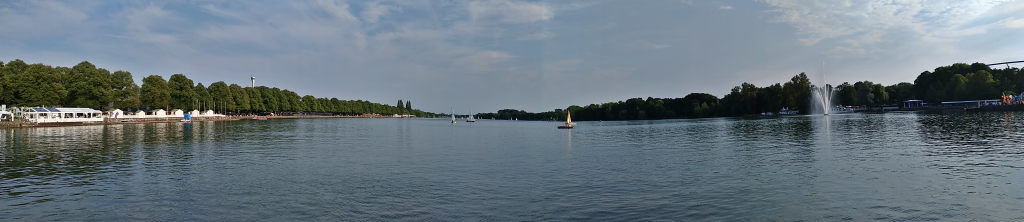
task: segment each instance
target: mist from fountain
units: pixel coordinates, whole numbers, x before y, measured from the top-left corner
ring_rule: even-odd
[[[822,61],[821,68],[821,86],[816,86],[812,85],[811,94],[811,98],[812,114],[819,115],[830,115],[832,112],[835,93],[832,86],[827,84],[825,81],[824,66],[824,61]]]
[[[833,89],[830,85],[824,84],[824,87],[812,86],[811,92],[812,114],[817,115],[827,115],[831,114],[835,93]]]

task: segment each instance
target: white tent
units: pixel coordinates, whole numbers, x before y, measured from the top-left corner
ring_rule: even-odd
[[[173,109],[170,115],[174,117],[183,117],[184,115],[184,111],[180,109]]]
[[[138,111],[137,111],[134,116],[136,118],[145,118],[147,115],[145,111],[140,111],[142,110]]]
[[[101,111],[89,108],[48,108],[38,107],[27,109],[24,113],[26,121],[27,120],[38,123],[53,123],[76,122],[98,122],[103,121],[103,116]]]
[[[207,110],[200,116],[209,117],[222,117],[225,116],[221,114],[217,114],[212,110]]]
[[[13,119],[13,113],[10,112],[5,110],[0,110],[0,121],[12,121]]]
[[[122,118],[124,117],[124,113],[123,111],[119,109],[115,109],[115,110],[108,112],[108,118]]]
[[[165,110],[161,109],[156,109],[158,110],[152,111],[150,115],[152,115],[154,117],[165,117],[167,116],[167,112]]]
[[[201,112],[198,110],[194,110],[188,113],[193,117],[197,117],[201,116]]]

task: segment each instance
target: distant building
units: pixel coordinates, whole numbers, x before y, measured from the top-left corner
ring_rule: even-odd
[[[907,100],[902,102],[903,104],[903,108],[910,109],[922,108],[924,105],[923,101],[921,100]]]

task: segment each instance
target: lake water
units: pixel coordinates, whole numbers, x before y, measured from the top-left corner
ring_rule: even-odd
[[[115,221],[126,220],[229,220],[234,221],[351,220],[468,220],[472,221],[551,220],[684,220],[688,221],[783,220],[939,220],[1022,221],[1024,212],[1024,113],[988,113],[940,114],[905,113],[804,116],[757,119],[714,119],[606,122],[580,122],[575,130],[559,130],[556,122],[482,120],[474,124],[450,124],[445,119],[320,119],[146,124],[12,129],[0,130],[0,221],[76,220]]]

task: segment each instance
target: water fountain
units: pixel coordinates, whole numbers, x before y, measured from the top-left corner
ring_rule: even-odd
[[[822,61],[821,72],[821,86],[812,86],[811,92],[812,114],[829,115],[833,113],[833,101],[835,93],[832,86],[825,83],[824,72],[824,61]]]
[[[812,114],[828,115],[832,113],[833,101],[835,93],[832,87],[827,84],[822,84],[825,85],[820,87],[816,86],[812,86],[811,93],[812,110]]]

